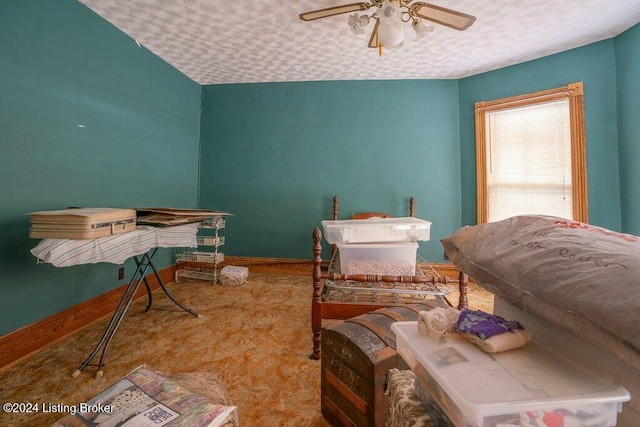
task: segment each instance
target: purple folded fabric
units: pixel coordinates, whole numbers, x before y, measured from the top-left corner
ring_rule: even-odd
[[[523,329],[522,325],[517,321],[509,321],[497,315],[484,312],[480,310],[476,310],[462,309],[455,328],[456,332],[467,334],[474,334],[482,339],[486,339],[498,334],[516,329]]]

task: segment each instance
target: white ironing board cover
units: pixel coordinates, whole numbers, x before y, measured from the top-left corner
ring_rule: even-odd
[[[44,239],[30,252],[40,261],[52,264],[56,267],[64,267],[85,264],[105,262],[116,264],[121,264],[131,257],[144,254],[153,248],[184,247],[197,247],[197,238],[198,224],[188,224],[179,226],[167,227],[138,226],[134,231],[95,239],[81,240],[57,239]]]

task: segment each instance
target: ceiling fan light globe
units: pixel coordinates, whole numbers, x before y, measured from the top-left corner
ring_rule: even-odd
[[[352,33],[357,35],[364,34],[365,28],[369,23],[369,17],[366,15],[360,15],[360,16],[356,12],[348,17],[348,24]]]
[[[381,23],[392,25],[396,23],[401,21],[402,13],[400,9],[399,4],[393,1],[385,0],[380,8],[380,12],[378,15]]]
[[[434,26],[432,25],[429,26],[425,25],[423,21],[415,21],[412,25],[412,27],[416,35],[416,36],[415,40],[419,40],[425,37],[430,33],[434,31]]]
[[[405,32],[404,26],[401,23],[396,25],[391,25],[385,24],[381,22],[378,29],[378,41],[386,48],[393,48],[401,46],[404,40]]]

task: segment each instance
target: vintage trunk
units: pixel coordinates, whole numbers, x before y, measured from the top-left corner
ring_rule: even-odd
[[[443,305],[435,301],[425,301],[425,303],[411,304],[383,308],[348,320],[342,323],[325,328],[322,334],[321,381],[321,407],[323,416],[335,426],[382,426],[389,413],[390,406],[388,397],[384,395],[387,376],[389,369],[405,366],[396,350],[395,335],[391,330],[391,324],[396,321],[416,321],[419,311],[426,310]]]

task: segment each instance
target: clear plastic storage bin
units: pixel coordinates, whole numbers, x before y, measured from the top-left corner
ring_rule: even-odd
[[[612,385],[534,341],[529,342],[525,347],[500,353],[487,354],[456,333],[440,338],[427,337],[419,333],[416,322],[398,322],[391,325],[396,335],[397,351],[416,373],[416,394],[425,399],[434,399],[456,426],[515,426],[538,425],[615,426],[618,412],[622,411],[622,403],[630,399],[629,393],[622,386]],[[540,424],[546,419],[551,424]]]
[[[321,222],[323,229],[325,238],[330,244],[345,243],[401,242],[420,241],[428,241],[430,237],[431,222],[424,220],[411,217],[405,217],[401,218],[374,218],[359,220],[326,220]]]
[[[391,243],[359,244],[346,244],[340,243],[336,244],[339,251],[341,273],[346,274],[368,274],[391,275],[414,275],[416,271],[416,263],[418,244],[414,242],[393,242]]]

